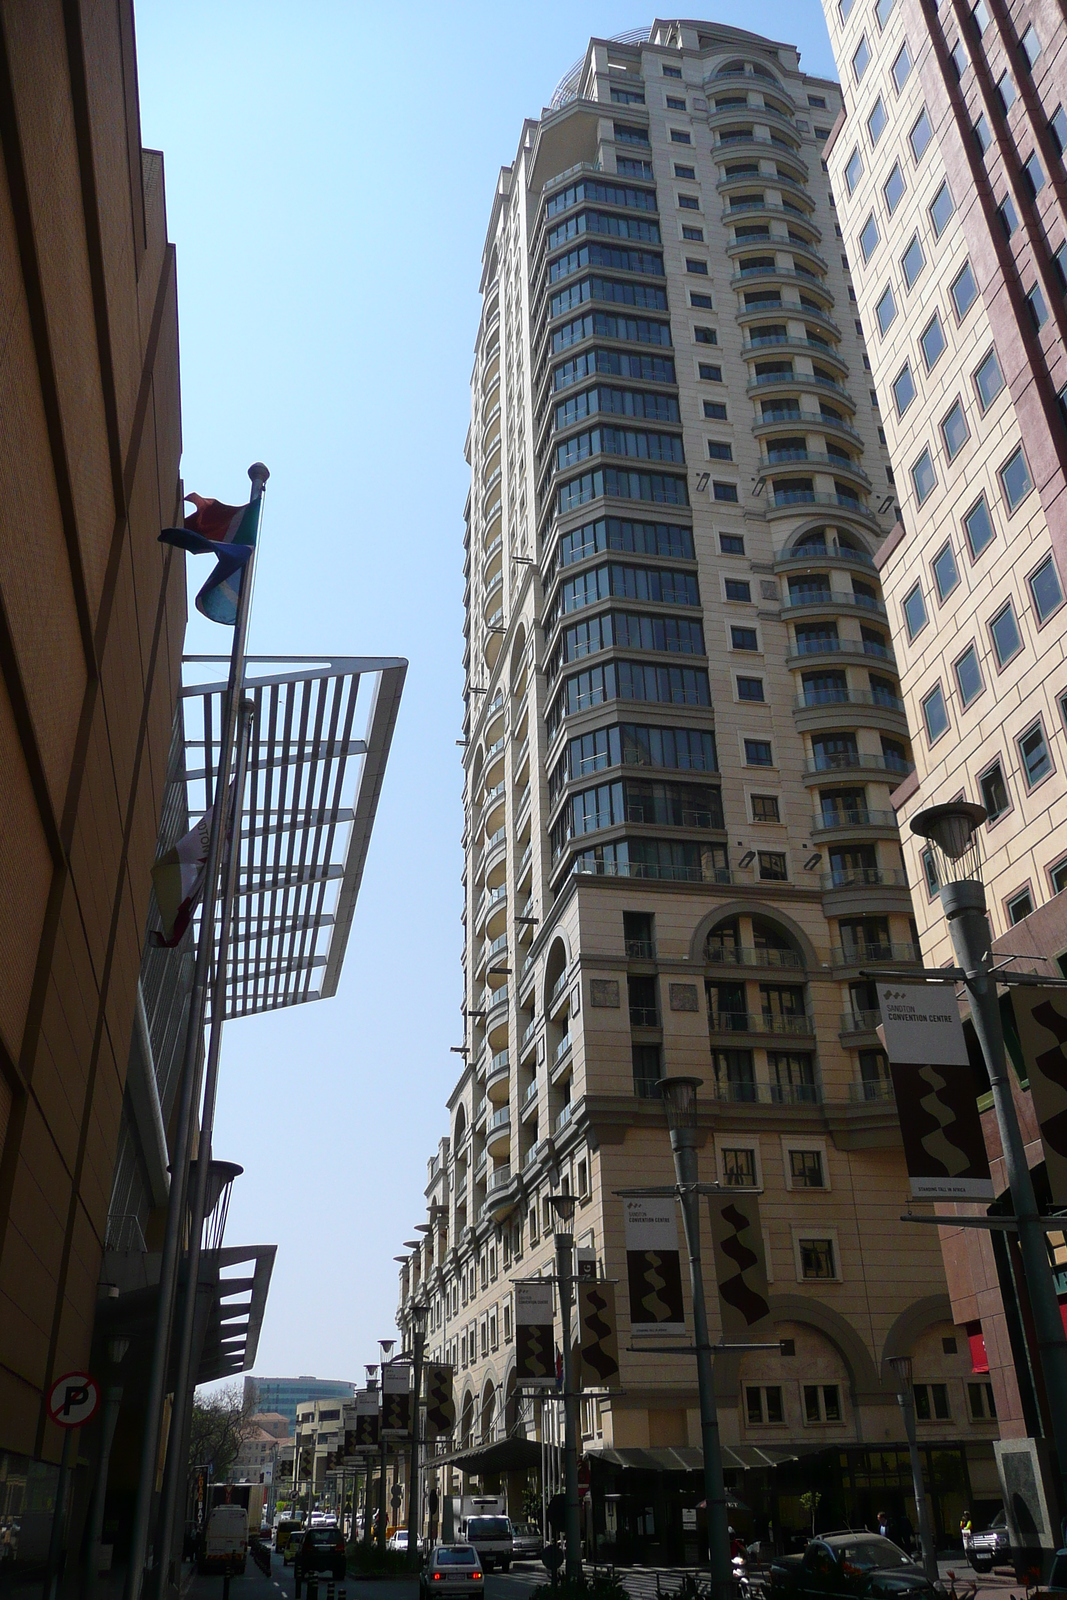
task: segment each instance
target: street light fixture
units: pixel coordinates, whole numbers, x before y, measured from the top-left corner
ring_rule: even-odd
[[[983,884],[979,829],[988,816],[984,806],[957,801],[924,809],[911,822],[912,832],[930,842],[940,885],[941,902],[970,1001],[971,1017],[987,1068],[1014,1215],[1062,1485],[1067,1486],[1067,1343],[1044,1232],[1041,1223],[1008,1071]]]
[[[580,1580],[582,1573],[577,1460],[578,1438],[578,1398],[574,1384],[572,1337],[572,1282],[573,1222],[577,1201],[572,1193],[560,1193],[549,1198],[554,1215],[554,1232],[556,1255],[556,1276],[559,1293],[562,1333],[563,1367],[566,1562],[567,1582]]]
[[[414,1568],[419,1567],[419,1544],[421,1517],[420,1480],[420,1397],[425,1337],[428,1309],[425,1299],[420,1296],[413,1299],[410,1307],[413,1377],[410,1460],[408,1490],[408,1561]]]
[[[696,1357],[710,1562],[713,1593],[721,1600],[729,1594],[732,1575],[729,1527],[714,1387],[713,1368],[701,1261],[697,1141],[697,1091],[704,1081],[696,1077],[676,1076],[659,1079],[658,1086],[665,1106],[689,1260],[694,1326],[694,1352]]]
[[[380,1551],[384,1552],[386,1547],[387,1511],[387,1454],[384,1423],[385,1419],[384,1404],[384,1368],[390,1362],[391,1354],[396,1342],[392,1339],[382,1339],[378,1341],[382,1354],[381,1366],[383,1396],[380,1429],[380,1469],[377,1544]]]
[[[921,1460],[918,1447],[913,1382],[913,1362],[910,1354],[889,1358],[888,1365],[893,1369],[908,1445],[924,1570],[932,1582],[936,1584],[939,1580],[935,1541],[928,1499],[923,1478]]]

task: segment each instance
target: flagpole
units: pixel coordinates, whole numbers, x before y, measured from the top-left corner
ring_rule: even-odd
[[[251,593],[251,573],[247,567],[241,584],[229,671],[223,734],[220,745],[204,880],[203,905],[178,1097],[178,1113],[171,1167],[172,1175],[160,1269],[158,1305],[150,1372],[144,1407],[144,1430],[124,1600],[140,1600],[144,1575],[170,1345],[181,1251],[198,1066],[202,1050],[207,991],[214,940],[214,913],[223,835],[224,798],[228,791],[235,738],[239,688],[243,685],[244,661]],[[253,499],[261,499],[269,473],[261,462],[249,468]]]
[[[180,1325],[173,1405],[157,1530],[157,1560],[158,1592],[161,1596],[171,1575],[175,1515],[185,1472],[186,1439],[195,1384],[192,1361],[202,1239],[211,1162],[213,1128],[229,965],[228,961],[233,912],[241,855],[240,826],[254,704],[249,698],[240,699],[234,782],[233,816],[223,876],[219,938],[211,1000],[211,1017],[194,1187],[189,1209],[186,1283]]]

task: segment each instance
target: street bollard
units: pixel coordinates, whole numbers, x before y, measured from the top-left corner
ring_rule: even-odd
[[[230,1570],[228,1566],[224,1569],[223,1576],[222,1600],[229,1600],[230,1592]]]

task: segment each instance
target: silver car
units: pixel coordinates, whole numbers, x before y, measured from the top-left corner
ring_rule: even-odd
[[[543,1538],[538,1524],[531,1522],[515,1522],[513,1526],[513,1558],[517,1560],[535,1560],[540,1557],[543,1547]]]
[[[484,1579],[481,1561],[474,1547],[466,1544],[439,1544],[430,1553],[420,1571],[419,1600],[430,1600],[434,1594],[462,1595],[476,1597],[481,1600],[484,1593]]]
[[[1011,1558],[1010,1536],[1005,1513],[1002,1509],[994,1518],[986,1530],[972,1534],[966,1549],[972,1568],[979,1572],[989,1572],[994,1565],[1008,1564]]]

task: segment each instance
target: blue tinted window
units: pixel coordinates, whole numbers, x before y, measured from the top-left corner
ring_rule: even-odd
[[[1010,600],[990,623],[990,630],[999,664],[1003,667],[1021,648],[1021,638]]]
[[[1015,509],[1032,489],[1032,482],[1024,453],[1020,446],[1001,469],[1000,474],[1006,498],[1011,512]]]
[[[963,520],[969,546],[973,557],[977,557],[988,545],[994,537],[994,530],[984,495],[965,516]]]
[[[949,724],[942,687],[939,682],[934,689],[922,702],[922,710],[929,743],[933,744],[947,729]]]
[[[958,573],[951,546],[947,544],[933,561],[932,568],[939,595],[943,601],[959,581]]]
[[[984,687],[979,660],[975,649],[972,644],[957,661],[954,668],[962,703],[967,707],[981,692]]]
[[[906,597],[903,603],[903,610],[909,638],[914,638],[926,624],[927,614],[920,586],[916,584]]]

